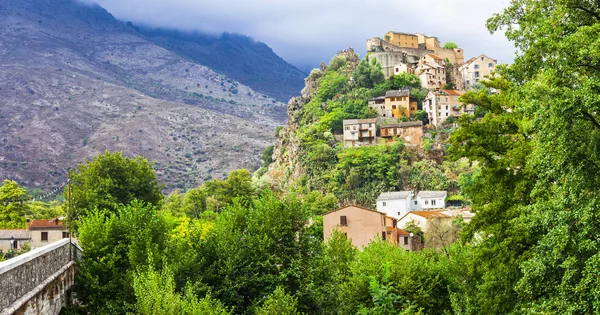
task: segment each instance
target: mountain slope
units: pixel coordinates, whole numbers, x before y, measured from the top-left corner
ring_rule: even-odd
[[[285,119],[285,107],[274,99],[152,43],[96,5],[85,5],[69,0],[5,0],[0,5],[0,165],[0,177],[15,179],[28,186],[52,187],[64,180],[64,169],[75,165],[103,150],[122,150],[127,155],[143,155],[154,161],[160,177],[170,187],[189,187],[212,177],[220,177],[236,167],[254,168],[258,166],[260,153],[272,140],[273,129]]]
[[[145,27],[139,28],[134,28],[150,40],[159,45],[209,67],[255,89],[282,101],[286,101],[299,93],[303,86],[306,74],[286,62],[274,53],[270,47],[247,36],[236,34],[224,34],[217,36],[198,33],[184,32],[175,30],[155,29]]]

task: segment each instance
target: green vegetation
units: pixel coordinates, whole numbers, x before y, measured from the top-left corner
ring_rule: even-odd
[[[449,41],[451,42],[446,42],[443,47],[443,48],[448,49],[455,49],[459,47],[457,43],[453,42]]]

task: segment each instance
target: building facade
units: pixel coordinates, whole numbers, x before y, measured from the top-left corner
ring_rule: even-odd
[[[416,201],[417,209],[421,210],[434,209],[442,209],[446,207],[446,203],[445,201],[447,197],[447,191],[419,191],[416,196]]]
[[[467,113],[474,113],[474,105],[470,104],[463,105],[463,104],[459,99],[463,92],[454,90],[431,90],[428,94],[423,102],[423,109],[427,112],[431,125],[439,126],[447,120],[451,116],[457,117]]]
[[[366,145],[372,145],[377,143],[376,129],[376,119],[375,118],[371,119],[359,119],[343,120],[343,133],[344,145],[347,147],[356,147]]]
[[[323,229],[325,242],[329,239],[336,229],[346,235],[353,245],[360,248],[366,246],[372,241],[378,238],[396,245],[404,243],[403,237],[408,236],[408,233],[396,227],[397,221],[393,218],[386,216],[386,214],[377,211],[356,206],[347,206],[328,213],[323,216]]]
[[[29,227],[32,248],[40,247],[59,240],[65,238],[69,238],[67,226],[66,228],[62,221],[57,218],[56,219],[46,220],[31,220]]]
[[[411,112],[410,109],[410,97],[411,93],[409,89],[403,89],[397,90],[387,91],[385,95],[384,111],[382,117],[394,117],[396,118],[409,117]]]
[[[490,76],[495,71],[497,64],[497,60],[489,57],[484,54],[470,59],[458,68],[462,74],[465,90],[471,90],[475,84],[477,84],[480,80]]]
[[[0,230],[0,250],[5,253],[13,249],[20,249],[26,243],[30,243],[30,234],[29,230],[23,229],[9,229],[7,230]],[[13,243],[11,247],[11,237],[13,241]]]
[[[413,197],[413,193],[410,191],[401,191],[397,192],[385,192],[380,194],[376,202],[377,210],[379,212],[384,213],[388,216],[398,219],[405,215],[412,209]]]
[[[380,126],[380,137],[390,142],[394,140],[394,137],[401,137],[405,143],[413,145],[421,145],[423,137],[423,123],[420,121],[415,121],[411,122],[406,122],[390,124],[384,124]]]
[[[403,48],[419,48],[419,39],[416,34],[404,33],[400,32],[388,31],[385,35],[384,39],[391,44]]]
[[[439,89],[443,88],[446,83],[446,67],[435,63],[423,63],[418,65],[415,71],[421,82],[422,87],[430,90],[435,89]]]

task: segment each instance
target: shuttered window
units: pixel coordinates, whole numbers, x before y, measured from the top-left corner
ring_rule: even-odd
[[[382,240],[386,240],[386,232],[384,231],[382,231]]]
[[[48,241],[48,232],[41,232],[41,241]]]
[[[343,226],[347,226],[347,217],[345,216],[340,216],[340,225]]]

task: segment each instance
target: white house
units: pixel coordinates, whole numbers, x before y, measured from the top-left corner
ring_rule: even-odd
[[[387,192],[381,193],[377,200],[377,211],[384,213],[388,216],[395,218],[399,218],[405,215],[413,209],[414,202],[412,196],[413,198],[413,193],[410,191],[401,191],[397,192]]]
[[[376,130],[376,118],[370,119],[357,119],[343,120],[343,133],[344,145],[347,147],[356,147],[364,145],[371,145],[377,143]]]
[[[397,223],[397,227],[401,229],[406,228],[409,223],[412,223],[419,227],[423,232],[427,232],[428,227],[427,225],[427,221],[432,218],[440,218],[443,220],[452,220],[452,217],[448,215],[447,211],[413,211],[408,213],[399,219]]]
[[[421,209],[425,210],[430,209],[438,209],[445,208],[446,204],[445,205],[445,200],[447,196],[447,191],[420,191],[416,197],[417,209],[421,210]]]

